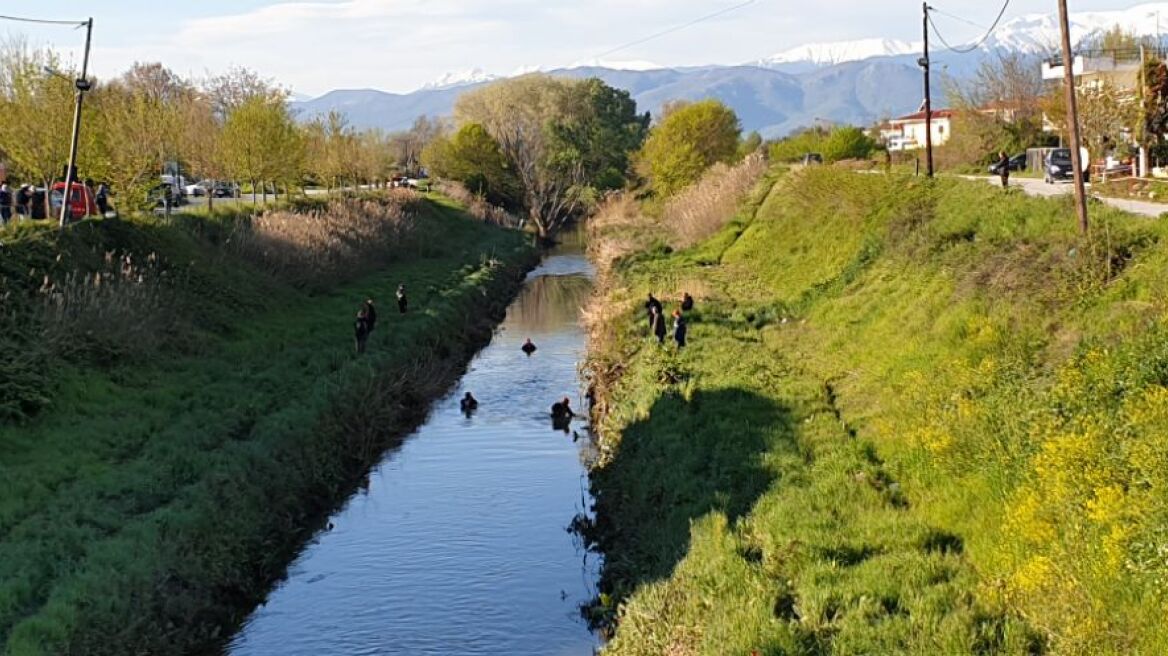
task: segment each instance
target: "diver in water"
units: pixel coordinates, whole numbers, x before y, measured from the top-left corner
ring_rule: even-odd
[[[532,342],[530,338],[527,338],[521,349],[526,355],[530,356],[538,349]]]
[[[567,433],[569,429],[569,425],[572,419],[576,416],[570,406],[570,401],[568,397],[564,397],[561,401],[554,403],[551,408],[551,413],[554,430],[561,430]]]
[[[460,407],[463,413],[469,416],[478,408],[478,400],[468,391],[460,401]]]

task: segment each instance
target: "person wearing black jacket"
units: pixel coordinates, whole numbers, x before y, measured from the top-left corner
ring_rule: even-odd
[[[369,332],[369,325],[366,310],[362,308],[358,313],[354,325],[354,330],[356,353],[359,355],[364,353]]]
[[[648,316],[650,328],[654,328],[654,310],[658,316],[663,313],[663,307],[660,301],[654,297],[653,293],[649,293],[648,299],[644,305]]]
[[[673,337],[679,350],[685,347],[687,334],[687,326],[686,321],[681,311],[675,310],[673,313],[674,322],[673,327]]]
[[[11,220],[13,209],[13,196],[6,182],[0,185],[0,226],[6,225]]]
[[[401,314],[405,314],[407,310],[408,301],[404,284],[399,284],[396,294],[397,303]]]
[[[1009,156],[1003,151],[999,153],[999,158],[997,164],[997,171],[1001,179],[1002,188],[1008,188],[1009,181],[1010,165]]]
[[[30,209],[32,194],[29,185],[25,184],[19,188],[15,196],[15,211],[17,217],[30,218]]]
[[[693,298],[689,293],[685,293],[681,305],[681,310],[684,312],[688,312],[692,310],[695,302]]]
[[[660,344],[664,344],[664,341],[667,334],[666,320],[661,312],[654,308],[651,312],[651,321],[653,332]]]
[[[364,310],[366,314],[366,319],[368,326],[368,331],[371,335],[375,328],[377,320],[377,312],[372,299],[366,299],[364,306]]]

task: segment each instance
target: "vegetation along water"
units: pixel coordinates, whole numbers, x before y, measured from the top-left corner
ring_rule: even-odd
[[[1040,200],[974,183],[811,168],[795,173],[773,169],[733,215],[706,223],[705,238],[686,238],[680,215],[620,198],[600,213],[592,227],[604,290],[591,314],[592,362],[599,393],[600,459],[591,478],[599,515],[587,533],[607,556],[593,620],[616,629],[606,654],[1110,654],[1161,653],[1166,647],[1162,538],[1167,527],[1168,423],[1164,225],[1096,206],[1092,236],[1077,237],[1066,200]],[[675,305],[685,291],[696,296],[687,349],[660,348],[646,333],[643,303],[649,291]]]

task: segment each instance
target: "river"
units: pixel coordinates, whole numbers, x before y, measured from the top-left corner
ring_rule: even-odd
[[[567,528],[575,515],[590,508],[585,469],[592,445],[580,419],[571,426],[581,439],[553,429],[548,410],[554,401],[568,395],[578,411],[582,403],[578,364],[584,356],[585,342],[579,314],[591,290],[592,269],[577,245],[550,254],[530,276],[489,346],[480,352],[452,393],[434,404],[427,422],[372,469],[367,481],[291,565],[286,579],[252,615],[227,650],[232,656],[471,655],[591,656],[599,643],[580,616],[579,605],[593,598],[600,563]],[[460,412],[459,399],[468,390],[481,402],[469,418]],[[529,359],[519,348],[529,336],[539,349]]]

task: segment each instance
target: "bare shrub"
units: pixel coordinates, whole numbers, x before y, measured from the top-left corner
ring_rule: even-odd
[[[659,223],[644,213],[639,203],[631,194],[619,193],[609,195],[588,220],[586,225],[589,256],[598,268],[598,276],[602,282],[606,279],[611,266],[620,258],[645,248],[646,244],[663,239],[664,234]]]
[[[735,166],[729,166],[719,163],[711,167],[696,184],[692,185],[668,200],[663,208],[662,221],[672,234],[669,242],[676,247],[690,247],[713,235],[732,219],[744,197],[752,190],[766,172],[768,165],[760,153],[754,153]]]
[[[269,211],[255,218],[237,234],[233,241],[238,252],[274,275],[296,286],[307,287],[327,287],[353,278],[384,263],[387,258],[397,257],[413,246],[416,224],[416,204],[421,198],[414,192],[402,190],[381,199],[346,198],[330,201],[325,209],[300,213],[284,210]]]
[[[502,208],[487,202],[482,196],[473,193],[459,182],[443,181],[434,185],[435,190],[463,205],[470,215],[482,221],[509,228],[516,228],[521,226],[521,219]]]
[[[102,269],[88,273],[72,271],[57,278],[46,275],[39,290],[41,300],[39,318],[46,342],[56,353],[84,355],[105,364],[123,357],[139,357],[154,352],[173,336],[181,321],[174,307],[174,280],[156,254],[137,259],[129,253],[106,252]]]

